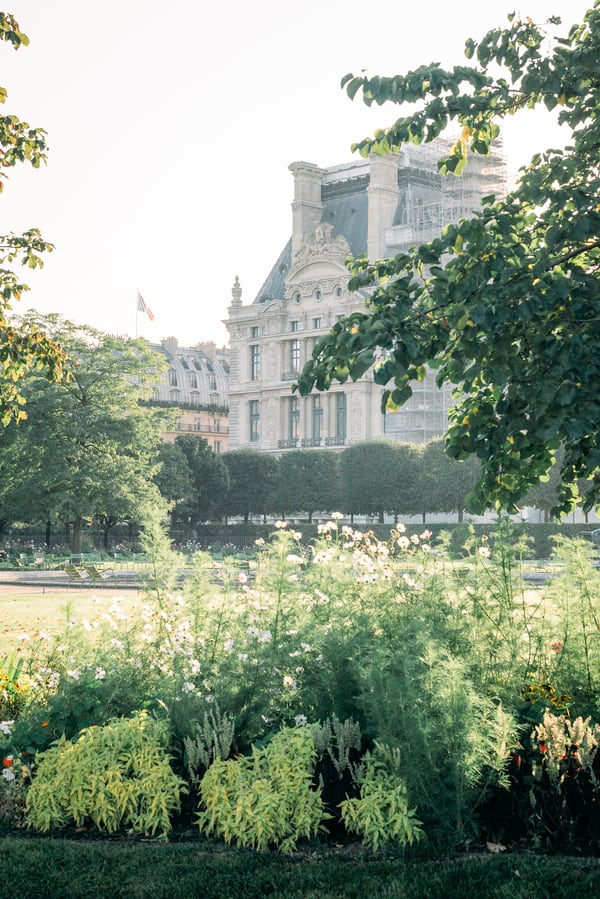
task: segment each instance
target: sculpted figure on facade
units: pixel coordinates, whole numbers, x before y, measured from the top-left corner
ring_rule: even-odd
[[[316,256],[341,257],[345,259],[350,253],[350,247],[346,239],[342,234],[332,237],[333,225],[329,222],[323,222],[316,226],[312,236],[306,238],[304,243],[296,255],[294,262],[308,258],[312,258]]]

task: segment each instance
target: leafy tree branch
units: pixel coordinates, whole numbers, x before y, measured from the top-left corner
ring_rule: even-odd
[[[351,98],[362,92],[364,103],[420,104],[421,108],[354,146],[363,156],[400,151],[402,144],[433,141],[452,121],[462,128],[459,138],[438,165],[441,174],[459,176],[471,153],[487,154],[505,116],[525,107],[561,108],[557,119],[570,130],[570,142],[563,150],[549,149],[534,156],[507,197],[487,196],[473,217],[448,225],[437,239],[385,260],[352,260],[350,288],[365,295],[365,311],[343,318],[317,344],[296,385],[301,394],[329,388],[334,380],[358,379],[374,366],[375,381],[383,386],[382,409],[395,410],[411,396],[411,381],[423,379],[427,365],[435,370],[438,385],[448,382],[456,386],[445,450],[454,459],[475,455],[482,463],[480,479],[468,502],[474,512],[492,506],[511,509],[550,470],[559,447],[563,447],[556,514],[567,512],[577,499],[577,481],[589,480],[584,507],[591,508],[600,500],[600,347],[598,267],[600,263],[600,129],[598,119],[600,104],[600,12],[597,0],[581,22],[564,37],[552,35],[533,23],[509,16],[509,28],[492,30],[478,43],[468,39],[465,54],[476,63],[446,71],[433,64],[393,78],[347,76],[341,81]],[[491,64],[501,67],[501,75],[490,75]]]

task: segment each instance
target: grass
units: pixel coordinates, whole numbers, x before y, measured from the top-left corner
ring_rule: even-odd
[[[86,589],[82,591],[74,589],[34,588],[26,592],[9,587],[0,587],[0,659],[16,650],[22,642],[22,634],[32,636],[40,632],[52,635],[62,632],[69,617],[95,619],[109,608],[116,597],[121,597],[125,613],[141,603],[141,593],[133,590]]]
[[[408,861],[395,857],[374,857],[364,852],[353,856],[334,850],[289,856],[233,850],[205,843],[168,845],[70,841],[62,839],[9,837],[0,840],[0,899],[26,899],[43,896],[47,899],[140,899],[145,896],[154,899],[259,899],[266,896],[281,899],[326,899],[377,897],[389,899],[481,899],[531,899],[600,894],[600,864],[599,860],[518,855],[494,855],[463,857],[452,860]]]

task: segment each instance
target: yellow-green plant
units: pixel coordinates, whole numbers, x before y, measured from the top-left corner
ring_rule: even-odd
[[[309,727],[283,728],[263,750],[253,747],[251,756],[225,761],[217,760],[209,767],[200,784],[202,809],[197,817],[200,830],[208,836],[214,835],[240,846],[262,850],[275,845],[285,852],[292,851],[301,837],[308,838],[317,834],[326,816],[320,794],[313,788],[312,777],[316,756],[316,751]]]
[[[400,754],[398,749],[391,750],[382,744],[376,744],[375,751],[366,754],[366,764],[361,785],[361,797],[346,799],[340,804],[342,820],[348,831],[360,834],[363,843],[374,851],[384,844],[394,842],[402,846],[411,845],[423,837],[422,822],[416,818],[416,809],[409,807],[406,786],[399,773],[400,765]]]
[[[185,782],[173,773],[167,751],[168,735],[166,722],[158,721],[142,712],[131,718],[115,719],[102,727],[90,727],[82,730],[75,741],[59,740],[38,757],[39,766],[26,798],[26,816],[29,827],[44,831],[72,824],[80,827],[91,821],[101,830],[111,833],[123,828],[136,832],[166,837],[171,828],[170,817],[180,809],[180,794],[186,789]]]

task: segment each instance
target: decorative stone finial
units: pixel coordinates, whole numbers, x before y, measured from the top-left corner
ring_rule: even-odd
[[[238,276],[236,274],[234,284],[232,288],[232,307],[239,308],[242,304],[241,298],[242,294],[242,288],[241,288]]]

